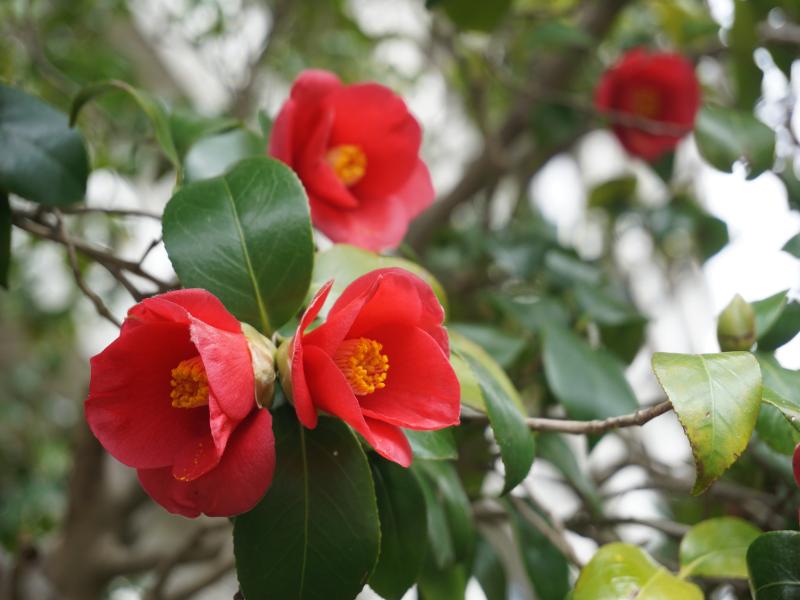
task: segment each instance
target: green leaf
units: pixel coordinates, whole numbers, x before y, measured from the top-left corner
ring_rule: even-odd
[[[486,2],[482,0],[436,0],[436,5],[440,5],[454,24],[461,29],[491,32],[508,11],[513,0],[495,0],[491,2]]]
[[[525,570],[539,600],[562,600],[569,590],[569,567],[566,559],[561,552],[549,541],[545,535],[524,517],[520,510],[526,509],[536,513],[542,519],[549,524],[548,519],[527,502],[520,508],[516,507],[514,502],[508,502],[506,506],[510,512],[512,529],[521,552],[521,556]]]
[[[577,284],[574,289],[575,299],[581,307],[593,321],[599,325],[602,343],[628,364],[634,359],[644,340],[644,335],[647,319],[642,315],[629,303],[615,295],[612,291],[592,286],[581,284]]]
[[[680,579],[659,565],[646,553],[638,547],[622,543],[613,543],[601,547],[591,560],[581,572],[574,590],[573,600],[598,600],[603,599],[658,600],[675,599],[688,600],[703,600],[704,596],[700,588],[693,584]]]
[[[700,154],[714,167],[725,172],[732,172],[733,164],[739,160],[744,161],[748,179],[752,179],[772,167],[774,161],[775,133],[771,128],[756,118],[752,113],[713,106],[704,106],[699,113],[695,125],[695,137]]]
[[[620,364],[608,353],[594,350],[584,341],[565,328],[558,326],[550,326],[545,329],[542,353],[546,378],[552,392],[564,406],[572,418],[584,420],[611,417],[635,411],[638,406],[635,396],[625,378]]]
[[[539,458],[552,464],[556,469],[560,471],[571,485],[593,510],[599,513],[602,503],[598,491],[592,479],[580,466],[572,450],[562,435],[554,432],[541,432],[537,437],[537,453]]]
[[[493,326],[474,323],[450,323],[447,330],[457,332],[481,347],[493,357],[500,367],[506,369],[512,366],[520,356],[527,346],[527,341],[523,338],[509,333]]]
[[[605,181],[593,188],[589,193],[588,204],[589,208],[594,208],[612,211],[619,211],[629,207],[635,202],[635,196],[637,185],[637,180],[635,176],[627,175]]]
[[[734,517],[720,517],[704,521],[692,527],[683,538],[680,545],[679,556],[681,569],[678,577],[684,578],[694,576],[725,578],[740,578],[744,579],[748,578],[746,555],[748,547],[762,532],[759,528],[742,519]]]
[[[800,303],[793,301],[789,301],[785,306],[777,320],[768,331],[763,334],[758,343],[758,349],[762,351],[770,351],[779,348],[795,338],[800,331]]]
[[[792,401],[780,395],[765,385],[762,389],[762,402],[772,406],[781,412],[786,419],[796,430],[800,431],[800,404]]]
[[[758,341],[771,330],[780,317],[787,303],[787,296],[788,289],[763,299],[750,303],[755,314],[756,330],[756,334]]]
[[[787,241],[782,248],[782,250],[790,254],[796,258],[800,258],[800,234],[797,234]]]
[[[441,429],[439,430],[427,431],[403,430],[411,446],[415,458],[431,460],[443,460],[456,459],[458,455],[456,443],[450,428]]]
[[[753,355],[747,352],[728,352],[718,354],[696,355],[657,353],[653,356],[653,368],[659,382],[669,398],[690,442],[696,463],[697,475],[692,494],[698,494],[704,491],[730,467],[746,447],[756,423],[761,399],[761,376],[758,363]]]
[[[336,244],[327,250],[317,253],[312,278],[311,292],[315,292],[331,279],[335,280],[329,296],[319,316],[324,318],[332,305],[348,285],[358,278],[376,269],[395,267],[402,268],[416,275],[430,285],[442,305],[447,309],[447,299],[443,288],[433,275],[422,267],[411,261],[402,258],[390,256],[382,256],[366,250],[345,244]]]
[[[427,527],[427,539],[432,560],[440,568],[453,563],[455,556],[454,543],[444,506],[440,500],[439,493],[434,483],[415,466],[422,461],[415,461],[412,466],[411,471],[417,479],[420,488],[423,494]]]
[[[471,505],[453,464],[447,461],[437,461],[415,460],[411,467],[420,480],[429,483],[428,491],[424,483],[420,483],[426,498],[426,509],[431,513],[431,502],[439,504],[443,507],[450,539],[452,540],[452,557],[457,560],[463,560],[471,557],[475,539],[475,527],[473,522]],[[443,529],[439,523],[432,527],[429,517],[428,526],[429,539],[433,542],[433,536]],[[450,561],[441,561],[443,555],[434,547],[434,558],[437,566],[442,567]]]
[[[313,247],[307,198],[300,182],[290,169],[278,161],[264,157],[245,159],[223,176],[190,184],[180,189],[167,204],[163,218],[163,238],[170,260],[184,286],[205,288],[217,296],[238,319],[258,326],[268,335],[291,318],[301,306],[307,292],[313,263]]]
[[[236,517],[234,527],[234,548],[237,572],[242,591],[247,598],[266,598],[351,600],[364,586],[377,560],[380,538],[380,528],[373,481],[366,457],[357,438],[345,424],[336,419],[320,418],[317,429],[307,430],[297,421],[291,406],[275,412],[273,426],[278,460],[272,484],[264,498],[252,511]]]
[[[508,391],[509,386],[505,385],[485,366],[485,362],[465,353],[464,358],[477,378],[480,386],[495,440],[499,447],[502,460],[505,467],[505,482],[501,494],[505,494],[522,482],[528,474],[533,463],[535,451],[534,439],[518,406],[520,401],[516,391],[512,396]]]
[[[762,535],[752,543],[747,552],[747,562],[750,575],[751,588],[755,600],[791,600],[798,597],[800,593],[800,532],[794,531],[773,531]]]
[[[472,567],[472,574],[478,581],[486,596],[487,600],[507,600],[508,584],[503,564],[497,552],[484,536],[479,536],[476,543],[475,552]]]
[[[224,132],[240,126],[240,122],[236,118],[226,117],[210,117],[199,115],[187,110],[175,110],[168,115],[170,131],[177,153],[180,157],[184,157],[191,147],[197,142],[203,138]]]
[[[425,499],[416,479],[410,471],[391,462],[376,457],[372,464],[381,529],[381,537],[379,559],[376,567],[369,580],[369,586],[387,600],[399,600],[416,581],[422,567],[426,552],[425,544],[419,544],[426,534]]]
[[[89,85],[78,92],[73,101],[70,116],[70,123],[75,123],[82,108],[90,101],[109,92],[121,91],[129,95],[138,105],[152,125],[155,137],[162,151],[178,172],[179,180],[181,176],[181,167],[179,155],[172,137],[172,132],[166,110],[160,102],[149,94],[123,81],[111,80]]]
[[[11,230],[12,226],[11,217],[11,211],[8,197],[0,190],[0,286],[8,289],[8,273],[10,265],[11,255]]]
[[[800,373],[786,369],[780,365],[772,355],[758,353],[756,356],[759,362],[763,380],[762,397],[762,405],[757,424],[757,430],[759,437],[775,451],[787,455],[791,455],[796,444],[800,442],[800,433],[791,421],[777,406],[780,402],[784,406],[800,406]]]
[[[734,21],[728,36],[731,54],[731,65],[733,70],[736,92],[736,101],[737,107],[744,111],[752,111],[755,104],[761,94],[761,87],[763,72],[755,63],[753,55],[755,49],[760,45],[757,32],[758,20],[751,2],[747,0],[735,0],[734,7]]]
[[[185,157],[185,181],[188,182],[211,178],[222,174],[242,159],[264,155],[265,151],[261,138],[249,130],[241,129],[236,129],[202,139],[192,146]]]
[[[418,583],[419,600],[464,600],[468,578],[465,565],[457,564],[442,568],[438,568],[430,562],[423,572]]]
[[[82,138],[76,129],[71,129],[65,115],[35,97],[0,83],[0,178],[0,191],[10,192],[26,199],[48,206],[60,206],[83,200],[89,170],[88,159]]]

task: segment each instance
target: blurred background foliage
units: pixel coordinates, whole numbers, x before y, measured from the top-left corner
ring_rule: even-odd
[[[68,112],[77,91],[100,80],[120,80],[147,92],[162,106],[188,178],[200,178],[242,156],[263,152],[272,117],[297,73],[308,67],[329,69],[348,82],[375,79],[405,94],[425,126],[425,151],[446,210],[421,217],[399,253],[428,267],[447,291],[451,327],[485,348],[505,368],[531,415],[559,415],[561,394],[546,371],[542,338],[543,327],[559,323],[577,335],[572,351],[589,354],[603,380],[626,371],[641,403],[653,401],[658,393],[644,371],[653,350],[708,351],[713,318],[698,329],[698,319],[713,316],[703,281],[702,265],[730,243],[727,222],[711,211],[699,185],[706,167],[691,142],[653,166],[634,162],[589,174],[604,150],[620,153],[608,136],[597,142],[590,133],[608,124],[591,109],[594,87],[603,70],[626,50],[641,45],[680,52],[696,63],[705,103],[754,114],[774,132],[776,145],[735,164],[737,148],[727,166],[741,182],[760,174],[776,179],[790,209],[800,209],[800,184],[793,169],[798,156],[797,92],[799,88],[800,6],[795,0],[641,0],[609,3],[620,15],[598,43],[580,22],[587,3],[576,0],[507,0],[491,2],[455,0],[353,1],[231,0],[7,0],[0,4],[0,78]],[[0,294],[0,541],[8,558],[45,543],[65,517],[67,487],[88,373],[87,357],[111,338],[73,282],[63,250],[15,231],[9,291]],[[581,502],[568,522],[576,531],[599,540],[592,505],[612,493],[603,488],[618,471],[633,466],[662,481],[666,492],[649,501],[664,517],[683,525],[726,513],[755,518],[736,494],[747,488],[749,496],[774,498],[762,526],[794,527],[797,497],[786,455],[799,436],[783,419],[766,411],[759,421],[759,436],[713,494],[698,498],[676,493],[691,457],[683,446],[674,465],[654,464],[635,437],[625,436],[602,466],[587,470],[587,449],[539,437],[539,458],[555,466],[556,475]],[[152,120],[128,94],[110,91],[89,102],[77,120],[89,146],[94,172],[87,199],[90,204],[160,211],[174,182],[173,167],[155,138]],[[159,238],[158,225],[94,214],[69,216],[72,235],[136,256]],[[585,201],[568,231],[535,196],[537,176],[565,153],[573,157]],[[489,451],[481,429],[459,431],[460,473],[470,496],[479,497]],[[797,333],[792,307],[760,358],[771,365],[772,384],[798,396],[797,372],[781,366],[771,355]],[[88,260],[79,267],[120,317],[132,302],[126,291]],[[555,56],[572,62],[561,89],[543,89],[536,80]],[[678,551],[674,536],[665,535],[654,552],[669,565]],[[696,311],[701,317],[681,316],[655,328],[656,311]],[[519,105],[524,108],[514,136],[502,131]],[[784,93],[770,93],[765,78],[780,79]],[[480,182],[460,194],[460,184],[481,172]],[[149,260],[167,264],[158,246]],[[559,195],[558,182],[549,184],[549,196]],[[479,171],[470,160],[488,157]],[[567,371],[572,354],[559,357]],[[700,300],[684,300],[699,288]]]

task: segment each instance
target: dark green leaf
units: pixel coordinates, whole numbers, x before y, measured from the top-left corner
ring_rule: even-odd
[[[481,361],[471,355],[463,355],[479,382],[494,436],[499,447],[505,470],[505,483],[501,494],[507,493],[525,479],[532,465],[535,451],[534,438],[527,426],[523,415],[518,407],[519,400],[508,394],[507,387],[503,386]]]
[[[727,352],[718,354],[694,355],[656,353],[653,357],[653,368],[657,378],[667,395],[689,439],[696,462],[697,475],[692,494],[698,494],[704,491],[732,465],[746,447],[756,423],[761,401],[761,375],[758,363],[753,355],[747,352]]]
[[[129,95],[138,105],[145,114],[151,123],[155,137],[162,151],[179,173],[179,180],[181,167],[179,155],[172,137],[172,132],[169,119],[163,105],[156,99],[146,92],[135,87],[123,81],[111,80],[93,84],[83,88],[73,100],[69,122],[74,123],[85,104],[97,97],[112,91],[121,91]]]
[[[719,517],[704,521],[692,527],[683,538],[680,545],[680,577],[699,576],[725,578],[740,578],[744,579],[748,578],[746,555],[748,547],[762,532],[759,528],[739,518],[733,517]]]
[[[35,97],[0,83],[0,179],[0,191],[5,191],[47,206],[60,206],[83,200],[89,170],[87,154],[80,134],[69,126],[67,116]]]
[[[788,290],[751,303],[751,306],[755,314],[756,332],[757,339],[761,339],[773,326],[777,322],[783,311],[787,302],[786,296]]]
[[[747,561],[753,595],[755,600],[795,600],[800,594],[800,532],[794,531],[773,531],[762,535],[752,543],[747,552]]]
[[[185,110],[175,110],[168,116],[170,131],[178,156],[184,157],[191,147],[197,142],[203,138],[235,128],[241,124],[238,120],[230,117],[207,117]]]
[[[566,479],[578,493],[594,510],[599,511],[601,506],[601,499],[592,478],[580,467],[572,450],[561,434],[553,432],[540,432],[537,438],[537,453],[539,458],[550,463],[563,474]]]
[[[184,286],[205,288],[215,294],[238,319],[257,325],[268,335],[293,316],[305,298],[310,279],[313,261],[313,248],[308,205],[304,190],[295,174],[280,162],[264,157],[245,159],[223,176],[190,184],[179,190],[166,206],[163,218],[164,243],[175,270]]]
[[[800,433],[787,418],[786,414],[775,405],[782,400],[789,405],[800,406],[800,373],[786,369],[780,365],[772,355],[757,353],[763,380],[763,386],[767,391],[762,390],[762,404],[757,424],[758,436],[775,451],[787,455],[791,455],[796,444],[800,442]]]
[[[436,5],[442,7],[452,21],[461,29],[484,31],[492,31],[511,6],[512,0],[496,0],[488,3],[482,0],[437,0]]]
[[[435,461],[415,460],[411,469],[422,479],[432,484],[433,498],[430,497],[430,489],[427,493],[422,483],[423,491],[426,495],[426,507],[430,512],[431,508],[430,499],[442,505],[446,516],[447,528],[451,536],[453,553],[456,560],[465,560],[471,557],[475,539],[475,530],[470,503],[453,464],[446,461]],[[442,566],[448,562],[442,562],[440,554],[434,549],[434,558],[437,565]],[[441,528],[438,524],[432,530],[429,518],[429,538]]]
[[[769,351],[774,350],[784,345],[793,339],[800,331],[800,303],[793,301],[789,301],[785,306],[779,317],[768,330],[763,334],[758,343],[758,349],[762,351]]]
[[[373,471],[381,529],[381,538],[378,564],[369,580],[369,586],[387,600],[399,600],[416,581],[422,567],[427,547],[419,542],[426,536],[425,500],[416,478],[410,471],[391,462],[376,457],[373,463]]]
[[[502,368],[506,369],[513,365],[525,349],[527,344],[525,339],[492,326],[474,323],[449,323],[448,331],[456,331],[480,346],[493,357]]]
[[[797,234],[787,241],[782,248],[782,250],[788,253],[797,258],[800,258],[800,234]]]
[[[10,265],[11,255],[11,229],[12,227],[10,206],[8,197],[0,190],[0,286],[8,288],[8,273]]]
[[[571,417],[582,420],[589,419],[605,418],[634,411],[638,406],[636,399],[623,374],[620,364],[608,353],[594,350],[584,341],[565,328],[557,326],[546,327],[543,343],[543,356],[545,372],[550,389],[564,406]],[[576,377],[575,373],[580,373],[580,377]]]
[[[521,500],[506,503],[511,516],[512,529],[521,552],[521,556],[526,572],[539,600],[563,600],[569,589],[569,570],[567,560],[559,550],[524,516],[529,511],[549,525],[548,519],[535,508]]]
[[[430,562],[424,570],[418,583],[419,600],[464,600],[468,578],[466,568],[461,563],[442,568],[438,568]]]
[[[698,115],[695,125],[695,137],[700,154],[713,166],[723,171],[732,172],[733,163],[740,160],[745,163],[748,178],[752,179],[772,167],[774,159],[775,135],[773,130],[755,117],[752,113],[712,106],[704,106]]]
[[[635,196],[637,185],[637,180],[635,176],[625,176],[605,181],[593,188],[589,193],[588,204],[589,208],[595,208],[613,211],[618,211],[630,207],[635,201]]]
[[[411,446],[415,458],[431,460],[443,460],[456,459],[458,455],[455,441],[451,429],[447,428],[439,430],[427,431],[405,430],[405,434]]]
[[[481,585],[487,600],[507,600],[507,591],[508,585],[505,570],[501,560],[496,551],[484,536],[479,536],[476,543],[475,552],[472,568],[472,573]]]
[[[757,19],[753,5],[749,0],[735,0],[734,9],[734,21],[728,37],[730,46],[733,71],[736,90],[736,106],[743,111],[751,111],[761,94],[762,70],[756,65],[753,55],[756,47],[760,45],[757,32]]]
[[[236,517],[234,528],[234,548],[238,578],[245,598],[280,598],[304,600],[351,600],[362,589],[374,567],[379,552],[380,528],[374,488],[369,466],[360,443],[348,427],[338,420],[321,417],[315,430],[307,430],[297,421],[291,406],[275,412],[274,427],[277,463],[273,482],[263,500],[251,512]]]
[[[249,130],[235,129],[224,133],[204,138],[190,148],[185,158],[185,180],[188,182],[211,178],[222,174],[238,161],[246,158],[265,155],[265,150],[261,138]]]
[[[625,599],[646,600],[664,600],[668,599],[693,600],[703,600],[704,596],[700,588],[691,583],[683,581],[659,565],[646,553],[638,547],[622,543],[611,543],[600,548],[586,567],[582,570],[574,589],[573,600]]]
[[[416,467],[412,466],[412,472],[416,477],[424,498],[427,527],[427,538],[430,551],[430,557],[435,564],[441,568],[453,563],[455,556],[454,543],[444,506],[440,499],[440,494],[434,482]],[[417,460],[415,464],[421,462]]]

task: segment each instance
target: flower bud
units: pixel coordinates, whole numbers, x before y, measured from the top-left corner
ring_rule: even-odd
[[[255,328],[243,322],[241,326],[249,347],[253,371],[255,388],[255,398],[258,405],[263,408],[270,408],[274,393],[275,371],[274,364],[276,349],[271,340],[260,333]]]
[[[719,316],[717,330],[717,337],[722,351],[746,351],[751,349],[756,340],[755,314],[750,304],[737,294]]]
[[[278,348],[277,353],[275,358],[282,388],[287,399],[290,403],[293,402],[292,393],[291,377],[290,356],[289,352],[293,343],[293,337],[284,341]]]

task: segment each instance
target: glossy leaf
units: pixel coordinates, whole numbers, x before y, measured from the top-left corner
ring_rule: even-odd
[[[149,94],[123,81],[111,80],[92,84],[80,90],[73,100],[69,122],[74,123],[83,107],[90,101],[109,92],[122,91],[132,98],[144,113],[152,125],[155,138],[164,154],[180,174],[181,168],[180,159],[172,137],[172,132],[166,111],[160,102]]]
[[[757,424],[757,431],[760,438],[774,450],[785,455],[791,455],[795,446],[800,440],[800,433],[781,410],[776,407],[776,403],[782,400],[789,405],[800,405],[800,373],[782,367],[774,357],[766,354],[758,353],[757,357],[762,374],[763,386],[766,391],[762,390],[762,404]]]
[[[418,594],[419,600],[464,600],[468,578],[466,568],[461,564],[454,564],[440,569],[430,562],[418,581]]]
[[[771,406],[780,411],[784,417],[796,430],[800,431],[800,404],[782,396],[765,385],[762,389],[762,402]]]
[[[757,348],[761,351],[770,351],[781,347],[796,337],[800,331],[800,303],[796,301],[792,300],[785,305],[778,318],[759,340]]]
[[[171,136],[178,155],[183,158],[191,147],[201,139],[235,128],[241,124],[238,120],[230,117],[208,117],[185,110],[174,110],[168,116]]]
[[[264,149],[263,142],[260,137],[250,131],[243,129],[234,129],[227,132],[207,137],[199,141],[190,148],[184,160],[186,182],[196,181],[221,175],[233,165],[242,159],[264,155]]]
[[[411,446],[415,458],[431,460],[441,460],[456,459],[458,455],[456,443],[450,428],[429,431],[403,430]]]
[[[217,296],[238,319],[248,322],[270,333],[291,318],[300,307],[307,293],[313,262],[313,251],[308,204],[303,187],[293,172],[280,162],[264,157],[243,160],[223,176],[187,185],[175,194],[165,208],[163,219],[164,243],[175,270],[184,286],[205,288]]]
[[[367,459],[357,438],[345,424],[335,419],[321,418],[316,429],[308,430],[300,426],[290,406],[275,412],[274,424],[277,464],[273,482],[263,500],[250,512],[236,517],[234,527],[234,549],[238,577],[245,598],[289,598],[301,600],[351,600],[362,589],[374,567],[379,552],[380,530],[374,487]]]
[[[762,532],[759,528],[742,519],[734,517],[720,517],[704,521],[692,527],[683,538],[680,545],[679,556],[681,569],[679,576],[683,578],[694,576],[725,578],[748,578],[746,555],[748,547]]]
[[[484,592],[487,600],[507,600],[508,584],[504,566],[497,552],[484,536],[479,536],[476,545],[472,568],[472,575],[476,578]]]
[[[770,330],[778,321],[787,303],[787,291],[783,291],[766,298],[750,303],[755,314],[756,328],[756,335],[759,340],[770,331]]]
[[[625,378],[620,364],[608,353],[594,350],[584,341],[568,330],[557,325],[546,328],[543,343],[543,359],[546,378],[552,392],[564,406],[571,417],[583,420],[609,417],[632,412],[639,406],[634,395]]]
[[[573,600],[618,600],[624,598],[634,600],[663,600],[677,598],[684,600],[703,600],[704,596],[700,588],[693,584],[680,579],[659,565],[646,553],[638,547],[622,543],[613,543],[601,547],[586,566],[582,570],[573,593]]]
[[[745,352],[728,352],[718,354],[696,355],[657,353],[653,356],[653,368],[659,382],[665,391],[689,439],[695,459],[697,475],[692,494],[698,494],[704,491],[731,466],[746,447],[756,423],[761,399],[761,376],[758,363],[752,354]]]
[[[0,83],[0,178],[0,192],[5,191],[47,206],[61,206],[83,200],[89,169],[87,153],[82,138],[77,130],[70,128],[66,115],[35,97]]]
[[[427,527],[427,540],[429,548],[429,554],[431,561],[441,568],[453,563],[455,556],[455,549],[450,526],[445,509],[436,486],[430,478],[420,471],[419,466],[412,466],[411,471],[417,479],[420,488],[423,494]],[[417,465],[422,461],[416,461],[413,465]]]
[[[430,285],[439,300],[446,309],[447,302],[444,290],[435,277],[422,267],[411,261],[398,257],[384,256],[359,248],[345,244],[336,244],[327,250],[317,253],[313,272],[311,289],[313,293],[332,278],[334,283],[325,305],[320,313],[320,317],[325,317],[335,301],[347,286],[357,278],[371,271],[381,268],[397,267],[405,269],[418,276]]]
[[[800,596],[800,532],[794,531],[773,531],[762,535],[752,543],[747,552],[747,561],[754,600],[792,600]]]
[[[381,529],[381,535],[379,559],[375,569],[369,580],[369,586],[387,600],[399,600],[416,581],[422,567],[426,552],[426,546],[419,541],[425,539],[427,529],[424,497],[416,478],[410,471],[391,462],[376,457],[372,464]]]
[[[774,159],[775,143],[775,134],[772,129],[749,112],[741,111],[713,106],[705,106],[700,110],[695,123],[695,138],[699,150],[704,159],[717,169],[727,172],[732,172],[733,164],[741,159],[745,164],[748,179],[752,179],[772,167]]]

